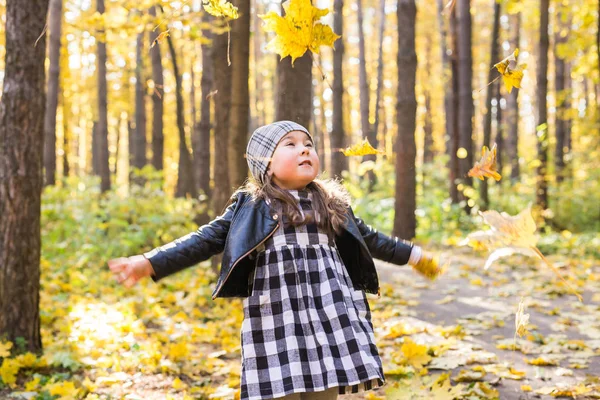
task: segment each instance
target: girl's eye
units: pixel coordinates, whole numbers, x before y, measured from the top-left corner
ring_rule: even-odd
[[[312,144],[313,143],[307,143],[306,146],[309,147],[313,147]]]
[[[288,146],[293,145],[291,146],[295,145],[291,142],[287,143],[287,145]]]

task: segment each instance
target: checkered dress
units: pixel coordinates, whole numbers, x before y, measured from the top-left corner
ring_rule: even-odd
[[[264,244],[257,255],[251,295],[243,299],[244,317],[241,330],[242,350],[241,400],[267,399],[281,397],[292,393],[322,391],[332,387],[339,387],[339,394],[354,393],[384,385],[384,377],[381,360],[375,342],[369,306],[364,291],[354,289],[334,242],[313,223],[297,227],[284,228],[285,219],[278,229]],[[298,201],[304,214],[311,209],[312,194],[305,190],[289,190]]]

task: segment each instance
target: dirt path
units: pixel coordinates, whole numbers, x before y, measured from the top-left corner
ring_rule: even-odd
[[[527,372],[524,380],[499,379],[493,374],[487,374],[485,380],[493,383],[493,387],[500,392],[500,399],[550,399],[555,397],[521,391],[521,385],[528,385],[535,389],[552,386],[571,385],[581,382],[588,376],[600,377],[600,309],[597,292],[600,288],[598,280],[585,282],[584,303],[579,303],[574,295],[556,293],[557,279],[543,267],[525,264],[515,268],[504,265],[492,266],[488,272],[482,270],[484,259],[474,257],[467,251],[453,256],[452,269],[433,284],[418,277],[407,266],[401,267],[377,261],[377,267],[381,283],[391,285],[393,291],[410,302],[410,306],[398,318],[409,317],[411,321],[446,326],[461,324],[468,334],[462,339],[463,343],[483,352],[493,353],[496,357],[493,363],[501,364],[505,363],[517,370]],[[525,312],[530,314],[530,322],[538,327],[531,331],[538,333],[538,343],[517,339],[530,354],[519,351],[497,349],[497,343],[504,338],[512,342],[515,332],[515,315],[521,295],[526,297],[528,306]],[[548,354],[553,357],[562,358],[558,366],[537,366],[528,364],[525,360]],[[377,324],[376,316],[379,299],[369,299],[374,311],[374,324]],[[600,271],[600,262],[591,262],[597,278]],[[459,370],[473,367],[464,365],[451,370],[453,379]],[[584,360],[585,369],[569,368],[577,364]],[[351,395],[347,399],[364,399],[365,395]],[[519,257],[510,261],[527,262]],[[440,372],[430,368],[431,373]]]

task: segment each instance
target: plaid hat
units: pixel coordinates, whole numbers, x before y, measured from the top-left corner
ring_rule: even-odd
[[[275,122],[258,128],[254,131],[247,145],[246,156],[247,162],[250,170],[255,179],[261,183],[264,183],[264,175],[270,162],[277,145],[282,138],[288,133],[294,131],[301,131],[306,133],[313,142],[313,138],[306,128],[296,122],[283,120]]]

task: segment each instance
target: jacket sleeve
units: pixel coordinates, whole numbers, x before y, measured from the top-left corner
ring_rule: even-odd
[[[142,254],[150,261],[155,274],[151,276],[155,282],[167,276],[187,268],[207,259],[216,254],[220,253],[224,250],[226,239],[235,209],[240,197],[233,199],[233,203],[229,205],[221,215],[209,223],[200,227],[194,232],[190,233],[167,244]]]
[[[355,216],[351,208],[350,209],[351,214],[367,246],[373,257],[387,262],[399,265],[407,265],[413,246],[412,242],[395,237],[388,236],[380,232],[368,225],[360,218]]]

